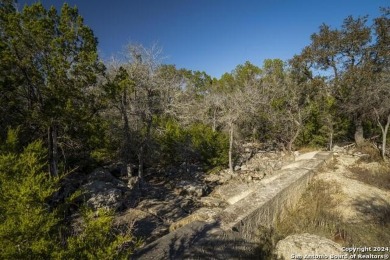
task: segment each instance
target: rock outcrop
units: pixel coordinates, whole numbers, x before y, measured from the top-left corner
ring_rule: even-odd
[[[198,200],[203,207],[181,219],[171,223],[168,234],[146,245],[135,253],[135,259],[246,259],[254,256],[259,245],[256,241],[259,226],[272,226],[275,221],[284,214],[286,209],[294,205],[298,200],[314,174],[332,159],[332,154],[325,152],[313,152],[301,156],[294,163],[286,164],[281,169],[266,175],[260,182],[249,183],[240,181],[240,175],[244,175],[244,172],[233,174],[231,179],[208,195]]]
[[[124,182],[116,178],[107,170],[102,168],[98,168],[88,175],[86,184],[82,185],[81,189],[83,193],[83,198],[87,205],[93,209],[97,209],[102,208],[113,210],[117,210],[125,206],[129,197],[131,191]]]
[[[306,233],[302,234],[298,234],[289,236],[282,240],[277,243],[275,253],[279,258],[284,259],[300,259],[300,257],[311,256],[309,259],[326,259],[324,258],[314,258],[314,256],[327,256],[327,259],[331,258],[331,255],[336,256],[345,255],[345,252],[342,251],[342,247],[338,244],[329,239],[311,234]]]

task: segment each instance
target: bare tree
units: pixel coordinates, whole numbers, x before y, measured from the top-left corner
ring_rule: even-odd
[[[381,154],[383,159],[385,159],[386,153],[386,144],[387,136],[390,124],[390,77],[388,73],[383,73],[383,75],[380,79],[374,86],[375,91],[371,91],[371,96],[370,98],[377,102],[373,110],[376,122],[381,130],[382,136],[382,141]]]
[[[270,109],[269,107],[271,121],[274,126],[277,139],[280,139],[284,145],[287,145],[287,151],[291,152],[293,148],[293,145],[304,127],[305,122],[308,116],[310,107],[308,97],[305,95],[304,90],[301,85],[294,81],[291,75],[287,74],[282,81],[275,83],[269,87],[271,90],[269,99],[270,101]]]
[[[150,48],[146,48],[141,45],[128,45],[128,58],[127,62],[115,63],[110,66],[111,75],[109,78],[111,86],[108,90],[112,92],[111,99],[114,102],[113,107],[117,108],[121,116],[123,133],[123,158],[128,166],[128,175],[132,170],[130,166],[131,157],[130,153],[134,152],[138,162],[138,176],[143,179],[145,161],[149,152],[148,150],[151,144],[152,132],[155,128],[155,122],[157,118],[165,113],[169,108],[178,86],[178,81],[176,76],[174,67],[161,64],[161,49],[156,46]]]

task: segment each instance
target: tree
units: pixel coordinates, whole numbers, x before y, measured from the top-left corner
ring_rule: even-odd
[[[183,85],[182,88],[187,92],[191,92],[192,95],[196,98],[198,98],[207,95],[211,89],[212,81],[211,77],[206,73],[203,71],[194,71],[183,69],[181,69],[177,72],[182,76],[183,81]]]
[[[390,124],[390,79],[389,75],[390,67],[390,51],[389,47],[390,45],[390,8],[382,8],[382,15],[374,20],[374,26],[376,38],[376,42],[374,46],[375,53],[374,57],[377,71],[379,71],[379,76],[374,85],[374,91],[371,92],[371,97],[375,103],[374,108],[374,112],[377,123],[381,130],[382,134],[382,146],[381,150],[382,158],[385,158],[386,150],[386,145],[387,135]]]
[[[270,113],[271,121],[275,129],[273,130],[276,135],[276,139],[281,140],[283,144],[287,146],[288,153],[292,151],[293,145],[304,128],[309,114],[311,101],[303,86],[305,84],[299,84],[294,80],[292,76],[286,73],[283,80],[273,86],[270,95],[270,102],[271,108],[269,109]]]
[[[311,44],[305,48],[301,55],[302,59],[309,61],[317,69],[325,71],[331,75],[330,81],[333,85],[333,93],[337,100],[338,107],[353,119],[355,126],[355,141],[359,146],[364,142],[363,129],[363,123],[368,117],[371,112],[372,102],[365,98],[370,91],[368,87],[371,82],[375,71],[374,60],[372,54],[373,45],[371,43],[371,28],[366,25],[367,17],[360,17],[356,19],[350,16],[344,20],[343,24],[341,29],[332,29],[328,26],[324,24],[320,26],[319,33],[316,33],[311,36]]]
[[[244,87],[227,92],[218,92],[214,93],[207,98],[208,100],[206,104],[210,107],[217,110],[219,113],[219,123],[224,126],[229,136],[229,148],[228,152],[229,162],[229,168],[230,172],[234,172],[234,160],[233,156],[234,152],[235,137],[237,130],[237,125],[244,125],[255,117],[259,110],[263,108],[266,103],[259,87],[248,84]]]
[[[95,99],[91,94],[96,82],[97,77],[103,68],[98,59],[97,50],[97,41],[92,32],[84,23],[76,8],[72,8],[64,4],[59,15],[53,6],[47,11],[42,4],[38,3],[30,6],[25,6],[21,12],[15,11],[7,12],[2,8],[1,28],[2,44],[1,60],[6,61],[5,65],[8,74],[5,85],[8,91],[9,102],[13,103],[23,120],[19,122],[31,133],[33,138],[41,138],[46,135],[46,144],[48,148],[51,175],[58,176],[58,167],[61,147],[64,152],[65,147],[72,147],[74,142],[83,130],[79,123],[90,121],[96,109]],[[70,139],[66,138],[59,139],[70,135]],[[62,140],[64,145],[59,147]]]
[[[126,165],[127,173],[130,177],[132,173],[131,165],[133,152],[132,148],[133,142],[132,138],[133,132],[130,125],[130,110],[131,94],[134,90],[134,82],[130,79],[126,69],[119,64],[112,62],[108,67],[107,76],[108,80],[104,86],[104,95],[108,101],[107,107],[104,111],[104,114],[111,123],[111,125],[118,125],[121,129],[120,133],[112,131],[106,135],[111,135],[120,140],[117,142],[120,147],[120,158]]]
[[[110,99],[111,106],[117,109],[122,119],[123,139],[125,148],[123,152],[125,161],[128,165],[132,159],[131,153],[133,152],[138,162],[138,177],[143,178],[145,163],[150,148],[153,144],[153,131],[156,130],[159,117],[163,115],[168,111],[174,95],[179,87],[179,80],[176,70],[173,66],[161,65],[159,58],[161,51],[156,45],[148,49],[141,45],[129,45],[128,48],[129,53],[128,62],[116,66],[116,68],[110,65],[109,76],[109,80],[106,90]]]
[[[390,125],[390,78],[389,74],[385,72],[380,80],[374,85],[376,89],[372,94],[371,98],[377,101],[373,109],[373,110],[377,125],[380,127],[382,136],[382,141],[381,154],[383,159],[385,159],[386,153],[386,146],[387,136]]]

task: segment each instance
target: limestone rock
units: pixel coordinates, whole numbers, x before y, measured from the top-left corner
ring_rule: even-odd
[[[108,170],[100,168],[92,172],[87,178],[87,183],[80,188],[83,190],[83,197],[88,206],[94,209],[103,208],[117,210],[123,206],[125,200],[129,190],[126,184],[112,176]]]
[[[298,234],[289,236],[282,240],[277,243],[275,253],[277,256],[283,259],[291,259],[293,255],[297,256],[314,255],[325,255],[329,257],[331,255],[345,255],[345,252],[342,251],[342,247],[338,244],[326,238],[311,234],[306,233],[302,234]]]
[[[184,180],[177,183],[175,188],[179,191],[181,195],[191,195],[197,197],[202,197],[207,191],[207,186],[201,183],[186,181]]]
[[[219,182],[220,178],[219,174],[209,174],[205,176],[204,180],[207,182],[211,183],[215,183]]]
[[[90,182],[91,181],[95,181],[110,182],[114,182],[117,180],[107,169],[101,168],[97,168],[91,173],[87,176],[87,180]]]
[[[127,186],[131,189],[138,189],[139,187],[140,178],[137,176],[133,177],[129,177],[128,179],[128,183]]]
[[[142,237],[148,242],[154,239],[159,236],[163,235],[167,233],[167,227],[162,224],[159,218],[147,212],[135,208],[131,208],[121,214],[116,216],[114,220],[114,226],[125,232],[130,229],[133,235],[137,237]]]
[[[345,152],[345,149],[336,145],[334,145],[332,149],[333,152],[337,153],[341,153]]]
[[[86,202],[88,206],[94,209],[103,208],[116,210],[120,208],[122,204],[123,194],[121,190],[115,187],[116,186],[109,182],[94,181],[82,186],[86,192],[85,194],[87,198]]]
[[[197,210],[192,214],[170,225],[169,230],[171,232],[186,225],[196,221],[204,221],[208,222],[213,220],[214,216],[215,216],[223,209],[217,209],[201,208]]]
[[[214,183],[223,184],[227,182],[233,178],[235,176],[232,174],[227,170],[224,170],[218,173],[210,174],[209,174],[204,177],[204,180],[209,183]],[[243,170],[241,169],[240,169],[241,171]]]

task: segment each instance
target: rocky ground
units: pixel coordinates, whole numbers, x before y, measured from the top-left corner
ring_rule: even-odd
[[[131,227],[135,236],[148,243],[194,220],[201,220],[205,221],[231,203],[241,198],[233,196],[237,192],[243,196],[245,190],[249,192],[252,184],[271,177],[273,172],[282,168],[282,166],[294,160],[294,155],[289,156],[281,152],[263,151],[246,148],[234,173],[224,170],[216,173],[208,174],[203,171],[201,167],[194,165],[169,170],[162,172],[155,172],[151,171],[147,174],[143,183],[137,188],[129,188],[128,180],[118,174],[118,167],[113,166],[97,169],[85,177],[81,186],[84,193],[81,197],[89,206],[95,209],[102,208],[108,208],[116,211],[115,224],[121,227],[127,228]]]
[[[266,183],[276,177],[275,172],[299,158],[298,151],[291,155],[287,155],[282,152],[264,151],[247,147],[239,160],[234,173],[224,170],[214,173],[205,173],[200,166],[194,165],[168,169],[163,172],[148,170],[144,181],[138,186],[121,173],[121,166],[113,165],[97,169],[90,174],[75,178],[70,175],[68,179],[69,185],[65,184],[58,196],[57,200],[74,192],[77,186],[84,192],[78,199],[78,204],[85,203],[94,209],[103,208],[113,209],[116,213],[115,224],[119,227],[132,230],[133,235],[143,240],[147,244],[166,234],[191,222],[198,220],[205,221],[209,220],[228,205],[234,203],[253,191],[252,187],[259,182]],[[336,192],[332,195],[337,202],[337,206],[333,210],[342,216],[343,222],[348,223],[389,223],[390,215],[390,188],[385,188],[379,180],[379,185],[372,185],[375,173],[389,167],[382,163],[366,161],[367,154],[351,149],[346,149],[335,147],[333,164],[329,167],[316,175],[314,179],[336,184],[342,192]],[[369,183],[362,181],[362,173],[374,173]],[[309,237],[313,234],[302,234],[302,237]],[[323,241],[331,245],[329,241]]]
[[[206,221],[229,204],[227,198],[231,198],[231,194],[244,190],[249,190],[252,183],[258,182],[272,175],[274,171],[279,169],[285,164],[292,160],[294,157],[275,152],[268,152],[258,151],[250,156],[244,157],[241,165],[236,167],[233,174],[226,170],[211,174],[204,173],[201,168],[194,166],[190,169],[182,170],[160,174],[149,175],[141,189],[139,199],[135,207],[129,208],[120,214],[116,219],[118,224],[133,225],[134,235],[143,238],[146,244],[190,222],[197,220],[201,220]]]
[[[80,199],[94,209],[102,208],[108,208],[116,211],[115,224],[120,227],[132,229],[132,233],[147,244],[168,233],[178,228],[196,220],[206,221],[229,205],[234,203],[252,191],[252,186],[258,182],[266,182],[272,179],[275,171],[292,162],[299,153],[288,155],[281,152],[263,151],[258,149],[246,148],[234,173],[224,170],[211,174],[205,173],[200,166],[194,165],[169,169],[163,172],[150,171],[146,174],[144,182],[137,188],[124,176],[119,174],[121,166],[111,166],[98,169],[78,180],[78,185],[83,189],[83,194]],[[386,190],[363,182],[356,178],[356,167],[372,171],[378,169],[383,166],[378,163],[370,163],[362,162],[366,154],[336,147],[334,155],[334,164],[314,178],[333,183],[337,183],[343,191],[334,195],[339,204],[334,210],[341,214],[345,222],[377,221],[379,217],[387,217],[382,212],[390,212],[390,189]],[[75,187],[66,185],[61,194],[72,193]]]
[[[337,183],[341,188],[341,194],[334,198],[338,200],[338,205],[335,210],[342,215],[344,222],[356,222],[373,221],[380,213],[381,209],[390,208],[390,190],[381,189],[357,179],[356,173],[354,173],[354,169],[368,170],[366,174],[373,173],[386,166],[378,162],[359,162],[362,155],[352,155],[344,153],[335,154],[335,164],[333,168],[327,171],[321,172],[316,178],[324,181]]]

